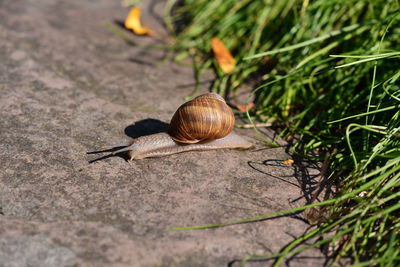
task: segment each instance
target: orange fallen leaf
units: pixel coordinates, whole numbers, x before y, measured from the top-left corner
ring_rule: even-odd
[[[248,104],[247,103],[247,108],[246,105],[236,104],[235,107],[241,112],[246,112],[246,107],[249,111],[256,105],[252,102]]]
[[[141,12],[140,8],[136,7],[133,7],[130,11],[126,19],[124,24],[125,28],[132,30],[135,34],[142,35],[150,35],[153,33],[151,29],[147,27],[143,27],[140,20]]]
[[[294,160],[292,159],[288,159],[286,160],[281,162],[281,164],[286,165],[293,165],[294,164]]]
[[[233,71],[236,65],[235,59],[233,57],[230,52],[219,38],[212,38],[212,49],[215,56],[215,58],[218,63],[218,64],[224,73],[229,73]]]

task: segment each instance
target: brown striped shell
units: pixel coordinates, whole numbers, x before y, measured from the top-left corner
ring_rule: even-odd
[[[175,113],[170,122],[169,134],[174,141],[181,143],[196,143],[205,141],[209,141],[223,137],[229,134],[233,129],[235,121],[234,115],[232,110],[226,103],[222,97],[214,93],[208,93],[199,96],[181,105]]]

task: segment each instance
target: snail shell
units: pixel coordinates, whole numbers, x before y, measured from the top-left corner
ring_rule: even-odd
[[[174,141],[185,144],[190,144],[202,142],[207,142],[227,136],[233,129],[235,121],[235,118],[232,110],[226,103],[222,97],[214,93],[208,93],[199,96],[190,101],[187,102],[180,106],[171,119],[170,126],[168,133]]]

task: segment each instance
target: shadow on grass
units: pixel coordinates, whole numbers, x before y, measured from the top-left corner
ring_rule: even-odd
[[[330,197],[333,193],[331,189],[332,185],[327,177],[329,162],[328,157],[323,163],[302,158],[302,157],[291,155],[295,163],[291,165],[283,165],[281,159],[269,159],[257,162],[255,161],[249,161],[248,164],[251,168],[271,178],[277,179],[291,186],[297,187],[302,190],[302,195],[289,202],[294,203],[304,198],[306,204],[311,204],[318,200],[324,200]],[[306,231],[301,236],[305,235],[316,223],[324,218],[324,210],[320,209],[313,210],[313,209],[292,213],[282,216],[272,217],[267,219],[275,219],[281,217],[289,217],[300,220],[310,225]],[[301,253],[288,256],[282,265],[287,266],[296,266],[300,260],[308,261],[314,259],[325,260],[321,266],[328,266],[334,257],[328,254],[323,246],[317,247],[321,252],[321,257],[316,257],[302,256]],[[289,168],[293,170],[293,174],[289,175],[278,175],[268,172],[268,167],[279,168]],[[272,265],[277,262],[277,258],[260,257],[249,259],[248,262],[261,263]],[[301,242],[295,246],[295,248],[315,242],[315,238]],[[242,260],[236,259],[228,263],[228,266],[235,266],[242,263]],[[279,252],[283,252],[293,242],[289,242],[286,246],[282,247]],[[288,154],[290,150],[290,143],[285,149]],[[318,213],[316,217],[310,217],[316,212]],[[294,242],[298,237],[292,235]],[[322,199],[318,198],[323,193]],[[310,221],[313,222],[311,226]],[[271,252],[266,252],[272,254]]]
[[[293,260],[299,261],[303,260],[302,265],[303,267],[306,262],[304,261],[308,261],[313,259],[317,260],[322,258],[320,257],[302,256],[298,256],[286,261],[285,262],[284,266],[291,267],[289,266],[294,267],[298,265],[299,264],[298,262],[292,263]],[[249,263],[257,263],[262,264],[258,266],[272,266],[276,261],[272,258],[262,258],[258,259],[251,259],[246,262]],[[227,264],[227,267],[232,267],[241,266],[242,261],[239,259],[234,259]],[[320,266],[323,267],[328,266],[327,264],[324,264]]]

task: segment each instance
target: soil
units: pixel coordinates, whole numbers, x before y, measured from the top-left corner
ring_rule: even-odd
[[[122,156],[101,157],[108,154],[87,154],[131,138],[165,130],[173,113],[195,86],[191,66],[181,66],[165,58],[166,50],[146,48],[146,45],[162,45],[170,40],[162,24],[163,1],[144,1],[143,6],[143,22],[157,33],[152,37],[138,37],[120,27],[130,8],[121,7],[120,1],[42,0],[26,1],[0,0],[0,163],[0,266],[227,266],[239,266],[237,260],[251,254],[275,253],[310,228],[301,214],[214,229],[182,231],[170,231],[169,227],[198,225],[225,222],[300,206],[304,204],[318,174],[318,167],[298,163],[284,166],[282,162],[290,157],[285,146],[270,149],[260,141],[252,130],[236,130],[256,147],[247,151],[226,150],[182,153],[165,157],[129,162]],[[284,264],[290,266],[322,266],[324,258],[317,248],[288,260]],[[270,266],[273,261],[253,261],[248,266]],[[275,135],[273,131],[265,129],[262,134],[269,139]],[[209,82],[209,77],[204,79],[201,92],[206,92]],[[129,38],[128,42],[116,34],[116,30]]]

